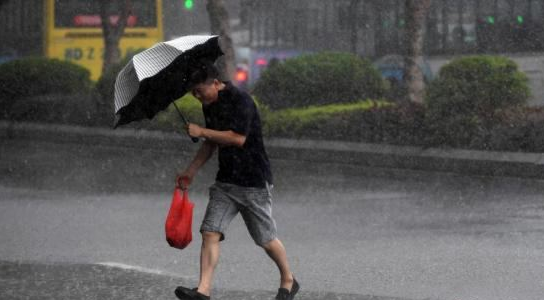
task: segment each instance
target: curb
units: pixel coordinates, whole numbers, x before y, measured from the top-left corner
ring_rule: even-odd
[[[469,150],[428,148],[374,144],[333,141],[302,140],[274,138],[264,142],[271,160],[292,160],[316,163],[331,163],[355,165],[364,167],[390,168],[440,172],[449,172],[467,175],[513,177],[536,179],[544,179],[544,153],[501,152]],[[192,143],[188,137],[183,134],[144,130],[124,129],[93,128],[74,126],[28,123],[21,123],[0,121],[0,139],[28,139],[60,143],[73,143],[89,145],[103,145],[116,148],[156,149],[162,152],[192,153],[198,149],[198,144]]]
[[[340,163],[368,167],[391,168],[438,172],[449,172],[467,175],[486,176],[513,177],[537,179],[544,179],[544,154],[536,153],[500,152],[453,149],[422,148],[418,147],[385,145],[345,142],[275,139],[267,142],[267,149],[271,149],[271,158],[278,158],[315,162],[326,161],[332,163]]]

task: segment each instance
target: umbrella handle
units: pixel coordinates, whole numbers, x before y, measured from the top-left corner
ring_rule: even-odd
[[[174,101],[173,104],[177,111],[180,116],[181,117],[184,124],[187,125],[189,124],[188,120],[187,120],[175,103]],[[199,138],[195,137],[191,137],[189,134],[189,138],[190,136],[193,143],[197,143],[199,142]]]

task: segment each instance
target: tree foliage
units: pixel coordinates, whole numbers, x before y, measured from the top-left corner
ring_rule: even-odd
[[[519,71],[516,63],[506,57],[492,56],[475,56],[456,59],[442,68],[437,79],[430,84],[426,97],[427,117],[427,123],[433,137],[433,144],[446,144],[454,146],[461,146],[470,144],[480,131],[488,131],[500,121],[500,116],[503,112],[521,107],[527,102],[530,92],[526,75]]]

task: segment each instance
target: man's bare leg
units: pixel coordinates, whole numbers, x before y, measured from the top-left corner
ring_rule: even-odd
[[[202,241],[200,261],[200,279],[198,287],[198,292],[207,296],[210,296],[211,289],[214,271],[219,259],[220,245],[220,240],[221,234],[217,232],[203,232],[202,235],[203,241]]]
[[[290,270],[289,264],[287,258],[286,251],[283,245],[279,239],[274,239],[263,246],[263,247],[268,255],[276,264],[280,272],[281,280],[280,287],[285,288],[290,291],[292,287],[293,283],[293,276]]]

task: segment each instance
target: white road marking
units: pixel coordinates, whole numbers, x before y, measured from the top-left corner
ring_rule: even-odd
[[[139,266],[130,265],[122,263],[114,262],[100,262],[95,264],[114,268],[118,268],[128,270],[133,270],[139,272],[147,273],[152,274],[168,276],[180,278],[193,280],[197,278],[193,276],[184,276],[156,269],[151,269]]]

